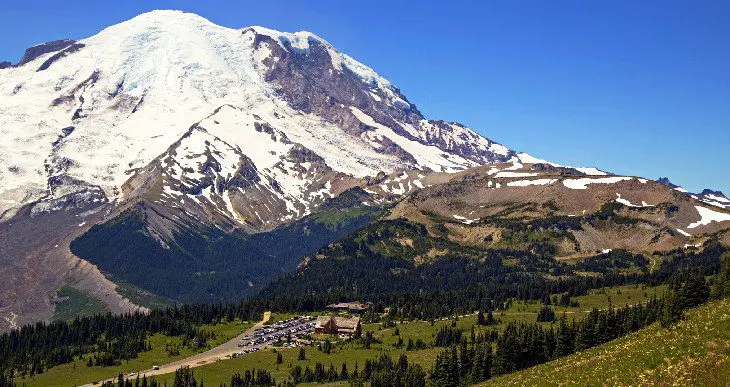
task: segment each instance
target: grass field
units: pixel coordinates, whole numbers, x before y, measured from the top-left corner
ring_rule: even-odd
[[[105,304],[100,300],[89,296],[85,293],[69,286],[62,287],[58,294],[59,300],[55,303],[54,316],[54,320],[70,320],[78,316],[84,317],[100,313],[104,313],[108,311]]]
[[[381,343],[373,343],[370,349],[365,349],[358,343],[333,340],[335,346],[329,355],[311,347],[306,349],[307,360],[297,361],[298,349],[280,349],[284,360],[281,365],[276,365],[276,351],[267,350],[221,361],[194,369],[196,377],[209,385],[217,385],[230,382],[230,376],[236,372],[257,368],[268,369],[279,382],[287,379],[291,368],[297,365],[314,367],[316,362],[322,362],[327,368],[332,363],[339,372],[343,362],[347,363],[348,370],[353,371],[356,361],[361,370],[366,359],[373,359],[385,353],[395,358],[406,352],[410,361],[421,365],[425,370],[429,370],[441,348],[429,348],[413,351],[395,348],[398,336],[394,335],[395,328],[382,328],[382,323],[363,324],[363,332],[372,331],[376,340]],[[79,359],[73,364],[55,367],[43,374],[36,376],[35,380],[19,380],[29,386],[42,386],[66,385],[104,379],[121,372],[126,373],[150,368],[154,364],[160,365],[194,354],[191,350],[183,348],[179,356],[169,357],[164,349],[166,341],[177,342],[178,338],[168,338],[161,335],[152,337],[153,351],[140,354],[139,358],[125,363],[121,366],[103,368],[97,367],[87,368],[85,361]],[[556,314],[566,313],[569,319],[582,317],[594,307],[606,308],[611,304],[615,306],[645,302],[653,296],[662,294],[665,287],[647,288],[640,285],[630,285],[596,290],[585,296],[573,298],[581,304],[578,308],[554,307]],[[457,317],[456,325],[468,335],[472,325],[477,333],[494,329],[501,330],[508,322],[535,322],[537,313],[542,306],[539,302],[514,302],[509,309],[493,314],[501,321],[498,326],[476,327],[477,318],[476,314]],[[414,342],[420,339],[430,345],[437,330],[454,323],[452,318],[433,321],[410,321],[398,322],[397,326],[405,345],[411,338]],[[234,322],[201,327],[216,332],[216,337],[207,344],[212,347],[228,340],[248,328],[252,323]],[[271,316],[270,322],[292,318],[292,314],[277,313]],[[156,377],[160,381],[172,382],[172,374]]]
[[[179,337],[168,337],[161,334],[156,334],[149,339],[153,350],[140,353],[137,359],[122,362],[120,366],[104,367],[86,367],[88,357],[82,359],[78,358],[72,363],[56,366],[41,374],[35,375],[35,378],[16,379],[17,385],[36,386],[68,386],[79,385],[108,378],[117,375],[121,372],[126,375],[132,372],[149,369],[154,365],[164,364],[191,356],[206,349],[195,351],[180,345],[180,355],[170,356],[166,351],[166,343],[177,344],[179,345],[181,341]],[[251,327],[254,323],[235,321],[215,325],[200,327],[205,330],[215,332],[217,338],[210,340],[207,344],[209,348],[216,346],[231,339]]]
[[[36,386],[69,386],[78,385],[108,378],[121,372],[125,374],[136,371],[150,368],[155,365],[184,358],[195,354],[192,350],[181,346],[179,356],[169,356],[165,349],[165,342],[180,344],[179,338],[171,338],[158,334],[150,338],[153,350],[140,353],[137,359],[122,362],[120,366],[104,367],[87,367],[85,359],[77,359],[72,363],[56,366],[41,374],[35,375],[35,378],[16,379],[17,385]]]
[[[162,309],[175,305],[174,301],[164,297],[154,294],[128,283],[119,281],[114,283],[117,285],[116,289],[119,294],[128,299],[137,305],[144,306],[151,309]]]
[[[322,362],[326,368],[332,363],[339,372],[343,362],[347,363],[348,370],[353,371],[356,361],[361,370],[365,360],[376,358],[382,354],[387,354],[394,358],[403,353],[407,354],[410,362],[420,364],[427,372],[431,368],[441,348],[430,348],[413,351],[395,348],[398,337],[394,335],[395,328],[382,328],[381,323],[363,324],[363,332],[373,331],[376,339],[382,343],[374,344],[367,350],[357,343],[335,343],[334,348],[329,355],[322,353],[314,347],[307,348],[307,360],[297,361],[298,349],[280,349],[284,360],[282,365],[276,365],[276,353],[271,350],[245,355],[234,359],[223,360],[211,365],[194,368],[195,377],[209,385],[217,385],[230,382],[230,376],[236,372],[242,372],[248,369],[261,368],[269,370],[278,382],[287,379],[291,368],[297,365],[314,367],[316,362]],[[665,287],[645,288],[640,285],[630,285],[593,291],[588,295],[574,298],[580,303],[580,308],[570,308],[554,307],[557,313],[567,312],[569,317],[580,318],[594,307],[607,308],[610,300],[614,306],[644,302],[650,299],[652,295],[659,295],[664,291]],[[424,321],[406,321],[397,323],[398,330],[404,341],[420,339],[430,344],[435,333],[443,326],[450,326],[454,319],[443,319],[434,322]],[[500,325],[488,327],[475,327],[476,332],[496,329],[500,330],[510,321],[535,322],[537,313],[541,306],[539,302],[524,303],[520,302],[512,305],[508,310],[494,314],[501,320]],[[468,335],[471,327],[476,325],[477,318],[475,314],[458,317],[456,325]],[[164,375],[157,380],[171,383],[173,375]],[[285,318],[289,315],[275,315],[272,320]]]
[[[271,313],[270,319],[263,324],[266,325],[271,325],[276,323],[279,321],[281,321],[289,319],[293,317],[300,316],[296,314],[286,313]]]
[[[254,325],[254,322],[242,321],[237,320],[235,321],[212,325],[205,325],[200,328],[204,330],[215,333],[216,337],[207,343],[209,347],[214,347],[226,342],[242,333]]]
[[[364,207],[354,207],[344,211],[340,210],[330,210],[317,213],[314,217],[315,222],[328,225],[334,227],[342,225],[355,218],[372,213],[373,213],[372,208]]]
[[[526,370],[489,381],[484,385],[505,386],[541,385],[546,386],[597,385],[653,385],[702,386],[730,386],[730,299],[707,304],[687,312],[686,319],[672,328],[663,329],[657,324],[625,337],[595,348]]]
[[[579,319],[583,315],[590,312],[593,308],[606,309],[611,305],[618,308],[628,305],[633,305],[647,302],[654,296],[660,297],[666,291],[666,286],[648,287],[641,285],[627,285],[616,287],[597,289],[584,296],[574,297],[573,300],[579,303],[579,307],[552,306],[557,318],[565,314],[569,321],[574,318]],[[509,322],[536,322],[537,313],[544,306],[539,302],[531,302],[515,301],[507,310],[496,312],[494,316],[502,321],[502,326]],[[542,323],[546,326],[550,323]]]

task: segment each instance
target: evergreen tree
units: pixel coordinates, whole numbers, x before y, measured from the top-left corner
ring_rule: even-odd
[[[343,362],[342,364],[340,373],[339,378],[341,380],[347,380],[349,379],[349,375],[346,362]]]
[[[176,370],[175,375],[173,381],[173,387],[199,387],[195,379],[193,371],[187,365]]]
[[[492,310],[488,311],[487,317],[485,323],[485,325],[497,325],[498,323],[498,322],[494,317]]]
[[[359,323],[356,327],[354,334],[354,337],[357,339],[361,338],[362,332],[361,326]]]
[[[715,283],[712,289],[712,299],[719,299],[726,298],[730,297],[730,253],[724,253],[721,258],[722,263],[720,271],[716,277]]]
[[[314,376],[314,374],[310,367],[307,364],[304,369],[302,380],[307,383],[311,383],[315,381]]]
[[[455,387],[459,386],[458,361],[455,355],[455,351],[447,349],[437,355],[435,362],[433,371],[431,376],[431,380],[434,385],[448,387]]]
[[[574,344],[575,340],[574,336],[573,329],[568,325],[566,316],[564,314],[560,319],[560,322],[556,334],[556,346],[554,354],[555,358],[569,355],[574,352]]]
[[[544,305],[539,311],[537,317],[537,322],[551,322],[555,321],[555,314],[551,307],[547,305]]]
[[[302,382],[303,378],[303,370],[301,366],[299,365],[295,365],[290,371],[290,376],[294,383],[294,384],[298,384]]]
[[[683,318],[683,314],[680,300],[675,291],[670,290],[663,296],[663,306],[661,311],[660,320],[661,325],[666,328],[673,325],[678,322]]]
[[[708,300],[710,296],[710,290],[702,273],[698,271],[693,271],[682,284],[678,294],[678,299],[681,309],[688,309],[700,305]]]
[[[471,370],[472,366],[472,360],[473,356],[472,352],[468,348],[466,339],[462,339],[459,348],[459,372],[460,376],[465,376]]]

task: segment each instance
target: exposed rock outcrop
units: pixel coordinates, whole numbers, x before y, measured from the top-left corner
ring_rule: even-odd
[[[32,61],[45,54],[60,51],[72,45],[77,41],[69,39],[63,39],[44,43],[26,49],[23,56],[16,66],[22,66],[27,63]]]

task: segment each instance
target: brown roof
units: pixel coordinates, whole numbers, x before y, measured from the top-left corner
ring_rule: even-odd
[[[327,305],[327,308],[336,309],[362,310],[367,309],[368,305],[364,303],[362,303],[358,301],[353,301],[355,302],[342,302],[340,303]]]
[[[316,321],[315,324],[315,328],[321,328],[325,326],[332,318],[331,316],[318,316]]]
[[[338,330],[353,331],[355,330],[360,322],[360,317],[355,317],[349,318],[330,316],[319,316],[315,323],[315,328],[322,328],[329,324],[330,322],[334,322],[334,324]]]
[[[338,317],[334,317],[336,326],[339,328],[351,329],[355,330],[358,325],[360,321],[359,317],[348,318]]]

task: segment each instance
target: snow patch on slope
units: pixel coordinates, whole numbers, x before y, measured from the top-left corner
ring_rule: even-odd
[[[679,233],[687,237],[692,237],[692,235],[685,231],[681,229],[676,229]]]
[[[588,175],[595,176],[593,175],[603,176],[608,175],[607,173],[596,168],[590,167],[576,167],[573,169],[575,169],[587,175]]]
[[[465,217],[458,215],[451,215],[456,219],[460,221],[460,222],[468,225],[478,221],[480,219],[469,219]]]
[[[631,177],[610,177],[606,178],[589,178],[569,179],[565,179],[563,182],[564,186],[571,189],[580,190],[584,190],[588,188],[587,186],[591,184],[614,184],[622,181],[631,180]]]
[[[643,208],[646,207],[654,207],[654,205],[650,205],[648,204],[644,201],[642,201],[641,205],[636,205],[632,204],[629,200],[625,199],[622,198],[620,193],[616,193],[617,197],[616,202],[620,203],[629,207]]]
[[[375,128],[374,132],[365,132],[363,136],[367,136],[371,140],[379,140],[383,137],[388,139],[413,156],[420,167],[426,167],[436,171],[455,172],[477,165],[477,163],[455,155],[448,155],[442,150],[436,147],[423,144],[398,135],[390,128],[378,123],[370,116],[355,107],[349,107],[354,116],[363,123],[371,127]]]
[[[538,158],[523,152],[524,153],[518,153],[517,156],[518,158],[522,163],[537,164],[539,163],[552,165],[555,166],[560,166],[557,164],[555,164],[545,160],[541,159]]]
[[[691,224],[686,228],[691,229],[704,225],[708,225],[713,222],[717,222],[730,221],[730,214],[715,211],[705,207],[701,206],[695,206],[696,209],[701,217],[700,221]]]

